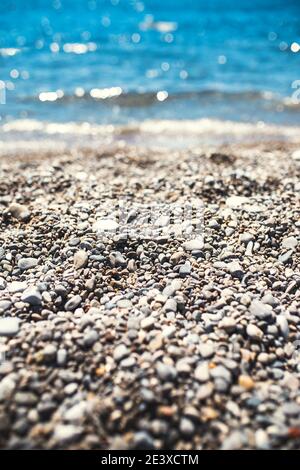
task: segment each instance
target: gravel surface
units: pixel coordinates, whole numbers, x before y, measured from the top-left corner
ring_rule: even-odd
[[[85,150],[62,155],[1,156],[0,185],[0,444],[2,448],[42,448],[123,449],[130,448],[197,449],[298,448],[300,444],[300,375],[299,172],[299,146],[268,142],[257,145],[194,149],[190,151],[152,151],[121,146],[97,152]],[[179,205],[193,197],[204,203],[204,240],[163,235],[143,238],[125,238],[114,233],[117,223],[103,218],[121,197],[133,202],[150,205],[153,201]],[[169,219],[163,216],[160,225],[168,229]]]

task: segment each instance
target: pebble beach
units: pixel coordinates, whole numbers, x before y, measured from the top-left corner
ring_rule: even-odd
[[[190,150],[153,150],[118,144],[105,148],[1,155],[0,191],[0,447],[11,449],[298,449],[300,444],[300,351],[299,194],[300,144],[272,140],[268,142],[196,147]],[[131,201],[140,203],[159,202],[174,204],[196,198],[202,201],[204,209],[203,243],[187,241],[179,237],[127,238],[99,233],[99,221],[111,203],[125,196]]]

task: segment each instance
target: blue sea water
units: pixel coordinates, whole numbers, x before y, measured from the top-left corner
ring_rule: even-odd
[[[211,118],[251,122],[263,121],[272,123],[300,125],[300,109],[298,97],[300,88],[300,0],[294,0],[31,0],[0,0],[0,79],[5,84],[6,104],[0,105],[1,121],[24,119],[55,122],[127,123],[149,119],[188,119]]]

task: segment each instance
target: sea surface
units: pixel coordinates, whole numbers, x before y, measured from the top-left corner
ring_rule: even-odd
[[[300,126],[300,0],[29,0],[0,0],[0,93],[1,139],[5,140],[6,133],[21,131],[41,133],[49,123],[55,123],[63,134],[73,122],[76,129],[95,129],[99,126],[136,126],[148,120],[159,130],[162,122],[175,122],[178,130],[178,121],[201,123],[212,128],[224,120],[262,125]]]

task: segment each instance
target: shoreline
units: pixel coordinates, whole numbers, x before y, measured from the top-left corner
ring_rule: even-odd
[[[96,148],[27,152],[21,151],[9,159],[6,152],[1,154],[0,193],[1,213],[0,254],[0,333],[6,328],[6,336],[0,336],[6,360],[0,364],[0,447],[5,448],[125,449],[130,448],[179,449],[298,449],[300,444],[299,356],[297,351],[300,328],[299,218],[300,170],[299,141],[274,141],[273,134],[270,142],[226,143],[198,141],[191,149],[160,149],[110,142]],[[101,236],[92,228],[111,202],[125,195],[138,202],[165,201],[175,204],[196,196],[204,203],[204,246],[190,251],[184,240],[118,240]],[[4,326],[1,320],[11,318]]]

